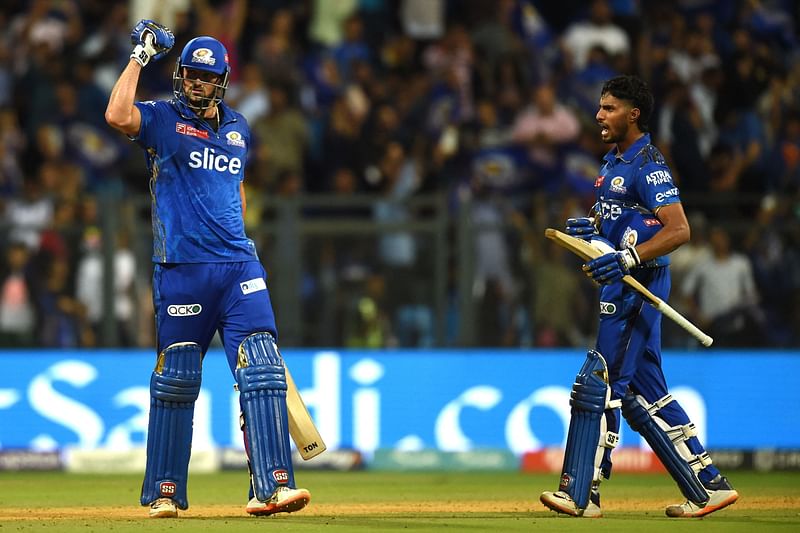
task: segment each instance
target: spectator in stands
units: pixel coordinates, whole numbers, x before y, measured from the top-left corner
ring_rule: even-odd
[[[41,231],[51,223],[53,215],[53,200],[44,195],[38,177],[28,177],[23,184],[22,196],[10,199],[5,205],[4,220],[9,227],[10,239],[25,243],[32,252],[36,252],[39,248]]]
[[[529,159],[534,168],[535,178],[541,187],[550,191],[555,191],[561,186],[563,167],[563,151],[567,145],[576,141],[580,132],[580,124],[576,115],[572,110],[558,100],[555,89],[551,84],[546,83],[530,89],[530,103],[516,118],[512,127],[511,138],[513,142],[523,144],[527,149]]]
[[[761,329],[763,318],[760,314],[758,303],[759,298],[756,288],[751,263],[746,256],[731,249],[731,238],[728,230],[720,226],[713,226],[708,233],[713,256],[708,260],[696,263],[688,272],[680,289],[682,296],[687,299],[697,324],[715,339],[715,346],[726,346],[757,345],[761,343]]]
[[[628,34],[619,26],[613,22],[613,10],[609,0],[591,0],[588,19],[576,20],[565,29],[562,39],[562,46],[571,71],[581,71],[586,65],[589,57],[589,53],[592,48],[599,45],[612,57],[630,52],[630,40]]]
[[[86,313],[86,319],[95,339],[99,340],[103,339],[103,319],[105,315],[105,289],[103,269],[103,257],[101,253],[101,235],[97,227],[90,227],[85,230],[82,246],[83,254],[78,263],[76,272],[75,291],[77,301],[82,305]],[[135,307],[134,288],[136,269],[136,261],[134,255],[127,245],[128,235],[122,232],[117,239],[112,260],[113,264],[112,281],[113,291],[111,312],[114,318],[115,331],[114,336],[120,346],[128,347],[133,345],[133,323]]]
[[[293,100],[293,90],[288,84],[275,82],[269,88],[270,110],[268,114],[255,122],[251,127],[257,143],[255,155],[255,171],[268,189],[274,188],[278,176],[281,172],[289,170],[304,176],[304,164],[310,141],[308,126],[305,119]]]
[[[27,270],[30,253],[26,243],[13,241],[5,247],[5,260],[0,275],[0,347],[27,347],[33,344],[35,337],[36,320],[34,299],[31,289],[31,285]]]

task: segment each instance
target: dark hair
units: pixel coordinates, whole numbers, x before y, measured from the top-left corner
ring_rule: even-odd
[[[637,123],[641,132],[646,132],[649,128],[648,124],[654,107],[654,97],[647,84],[638,77],[630,75],[624,75],[607,80],[603,86],[600,95],[609,94],[620,100],[625,100],[630,102],[634,108],[639,108],[640,114]]]

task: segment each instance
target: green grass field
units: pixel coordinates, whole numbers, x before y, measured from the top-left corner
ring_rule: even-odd
[[[602,486],[604,518],[597,520],[560,517],[544,509],[538,501],[539,492],[556,488],[557,476],[514,473],[434,473],[318,472],[301,471],[296,474],[298,484],[313,492],[310,507],[298,513],[265,518],[251,518],[242,511],[246,498],[246,475],[243,471],[190,476],[189,495],[191,507],[176,520],[151,520],[137,502],[141,476],[117,475],[100,476],[59,473],[0,473],[0,533],[21,531],[90,532],[172,532],[325,531],[404,531],[415,532],[444,531],[463,532],[548,531],[558,532],[607,531],[619,532],[700,531],[707,532],[800,531],[800,473],[765,474],[734,472],[731,478],[741,496],[736,505],[702,519],[667,519],[663,513],[664,505],[682,500],[668,476],[619,474]]]

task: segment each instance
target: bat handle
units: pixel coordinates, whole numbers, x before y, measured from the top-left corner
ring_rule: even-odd
[[[676,311],[670,306],[662,301],[657,307],[662,313],[682,327],[688,332],[704,346],[707,347],[711,346],[714,339],[705,333],[683,316]]]

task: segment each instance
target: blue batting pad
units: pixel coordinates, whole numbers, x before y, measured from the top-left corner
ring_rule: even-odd
[[[195,343],[180,343],[168,346],[159,356],[156,367],[151,377],[150,388],[151,397],[147,443],[147,463],[140,501],[142,505],[147,505],[161,497],[171,497],[180,509],[189,508],[186,489],[192,437],[194,405],[201,389],[202,357],[200,346]]]
[[[622,400],[622,413],[631,428],[643,436],[678,485],[684,496],[691,501],[699,505],[706,503],[710,497],[691,467],[678,451],[668,435],[653,418],[648,410],[638,399],[635,394],[629,393]]]
[[[571,395],[571,415],[561,480],[558,489],[569,494],[575,502],[578,508],[585,509],[588,504],[595,466],[595,460],[601,433],[601,421],[605,411],[608,386],[606,365],[599,353],[590,350],[585,361],[576,378]]]
[[[287,383],[283,362],[273,338],[269,333],[263,332],[248,336],[240,345],[238,367],[235,374],[240,394],[240,402],[244,417],[244,429],[250,467],[252,490],[259,501],[267,501],[279,485],[294,487],[294,478],[289,437],[286,398]]]

